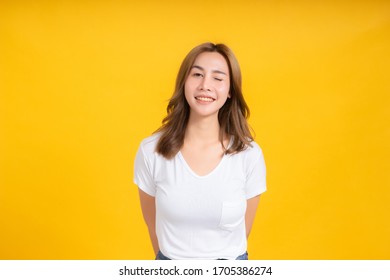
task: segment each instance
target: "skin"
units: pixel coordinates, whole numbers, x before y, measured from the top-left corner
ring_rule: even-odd
[[[224,152],[223,148],[220,143],[219,134],[219,130],[218,111],[225,103],[230,96],[229,92],[230,86],[229,69],[226,61],[221,54],[214,52],[206,52],[201,54],[197,57],[186,81],[185,86],[185,96],[190,108],[190,114],[183,145],[181,152],[187,163],[195,173],[201,176],[206,175],[212,171],[219,163],[223,156]],[[224,145],[228,145],[228,140],[226,137]],[[210,97],[209,99],[201,100],[206,97]]]
[[[155,229],[155,225],[156,219],[155,220],[156,212],[155,201],[155,197],[149,195],[144,192],[138,188],[142,211],[144,220],[147,226],[149,233],[154,252],[154,255],[157,255],[159,248]]]
[[[187,163],[196,174],[203,176],[211,172],[219,163],[223,156],[224,151],[219,139],[219,132],[218,111],[230,96],[230,84],[229,69],[226,61],[222,55],[216,52],[205,52],[198,55],[187,79],[185,85],[185,96],[190,108],[190,115],[185,135],[184,143],[181,152]],[[148,228],[150,237],[155,255],[159,250],[155,229],[155,198],[147,194],[139,189],[139,194],[143,216]],[[260,198],[260,195],[247,200],[247,208],[245,217],[246,231],[247,239],[251,230]],[[226,136],[224,142],[225,148],[229,141]]]

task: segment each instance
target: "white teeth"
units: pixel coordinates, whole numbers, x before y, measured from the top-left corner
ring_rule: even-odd
[[[213,99],[209,97],[196,97],[197,100],[204,101],[209,101],[207,102],[213,101]]]

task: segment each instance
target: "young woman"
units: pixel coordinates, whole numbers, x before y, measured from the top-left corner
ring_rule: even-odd
[[[252,226],[261,193],[266,190],[265,165],[261,149],[253,140],[246,120],[249,115],[249,110],[241,92],[241,74],[238,62],[230,49],[224,44],[204,43],[191,50],[183,61],[178,74],[174,93],[167,107],[167,114],[161,127],[151,136],[143,140],[136,155],[134,183],[138,185],[143,216],[149,231],[150,237],[157,259],[248,259],[247,248],[247,239]]]

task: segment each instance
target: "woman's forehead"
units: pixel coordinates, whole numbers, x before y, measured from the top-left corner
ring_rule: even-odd
[[[216,52],[203,52],[197,56],[192,66],[192,68],[196,67],[197,68],[201,68],[205,70],[218,70],[225,73],[228,73],[229,71],[228,65],[226,60],[220,53]]]

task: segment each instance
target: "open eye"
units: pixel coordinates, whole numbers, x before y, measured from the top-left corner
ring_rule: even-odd
[[[192,76],[197,77],[201,77],[204,75],[198,72],[194,72],[192,75]]]

